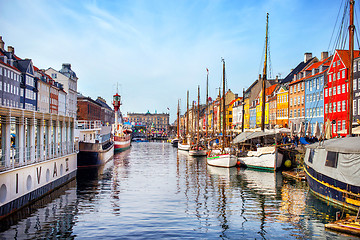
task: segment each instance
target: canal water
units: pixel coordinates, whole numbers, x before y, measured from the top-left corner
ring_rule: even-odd
[[[227,169],[207,166],[205,158],[196,158],[188,156],[187,152],[179,152],[168,143],[159,142],[133,143],[131,149],[115,155],[114,159],[101,168],[79,169],[77,179],[8,218],[0,222],[0,239],[72,239],[76,238],[83,239],[352,239],[356,238],[324,230],[324,224],[334,220],[335,213],[342,210],[323,202],[312,195],[305,183],[300,183],[285,179],[280,173],[261,172],[236,168]]]

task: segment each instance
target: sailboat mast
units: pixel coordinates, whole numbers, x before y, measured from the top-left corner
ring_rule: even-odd
[[[244,99],[245,91],[245,89],[243,89],[243,93],[242,106],[242,124],[241,129],[243,133],[244,131],[244,115],[245,111],[244,106],[245,106],[244,101],[245,97]]]
[[[355,28],[354,23],[354,0],[350,0],[350,13],[349,34],[349,41],[350,61],[350,65],[349,72],[350,70],[349,81],[349,107],[348,112],[349,116],[348,123],[349,134],[351,137],[352,133],[353,111],[353,80],[354,76],[353,71],[354,64],[353,66],[354,58],[354,32]]]
[[[267,12],[266,25],[266,32],[265,51],[264,66],[263,70],[262,87],[262,102],[261,125],[261,130],[264,131],[265,127],[265,92],[266,88],[267,72],[267,58],[268,40],[268,19],[269,15]]]
[[[199,121],[200,117],[200,86],[198,86],[198,101],[197,106],[198,104],[197,109],[197,120],[196,120],[198,125],[197,128],[197,148],[199,144],[199,136],[200,138],[199,131],[200,125]]]
[[[223,99],[222,105],[223,117],[223,143],[222,147],[223,149],[222,148],[223,151],[225,147],[225,143],[226,127],[226,119],[225,102],[225,61],[226,60],[222,59],[223,65],[223,95],[222,93]],[[220,100],[221,102],[221,97]]]
[[[206,110],[205,118],[206,134],[206,138],[208,135],[208,78],[209,72],[207,68],[207,75],[206,90],[206,105],[205,112]]]
[[[186,134],[185,138],[187,138],[189,131],[189,91],[187,91],[187,109],[186,124]],[[186,141],[187,143],[187,140]]]
[[[177,139],[179,139],[180,127],[180,100],[178,100],[178,104],[177,115]]]

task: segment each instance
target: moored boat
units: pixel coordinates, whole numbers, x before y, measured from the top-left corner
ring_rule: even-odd
[[[132,130],[128,128],[125,127],[122,123],[122,116],[120,111],[121,99],[120,95],[117,92],[113,97],[113,102],[115,114],[115,124],[113,124],[112,131],[114,143],[114,151],[118,151],[119,152],[124,151],[130,148],[131,144],[131,136]]]
[[[279,170],[283,163],[283,154],[277,150],[278,149],[274,146],[270,146],[268,147],[260,147],[255,151],[248,151],[247,156],[241,157],[239,157],[240,164],[247,166],[245,167],[256,169],[270,171],[274,171]]]
[[[237,157],[232,153],[232,149],[226,147],[225,145],[227,141],[226,140],[226,117],[225,112],[223,109],[222,113],[223,114],[222,119],[223,120],[222,127],[222,137],[221,135],[222,140],[220,148],[216,149],[212,149],[210,150],[208,155],[207,156],[207,164],[212,165],[210,166],[225,167],[232,167],[236,166],[237,162]],[[222,108],[225,109],[225,63],[224,59],[222,59],[223,65],[223,100],[221,101],[221,97],[219,101],[222,102]]]
[[[359,176],[360,168],[360,137],[345,137],[347,138],[332,139],[319,143],[312,144],[307,147],[304,161],[307,180],[309,187],[314,194],[326,200],[350,209],[357,211],[360,206],[360,180]]]
[[[101,126],[101,121],[78,121],[77,128],[77,133],[74,135],[78,135],[79,141],[79,151],[77,157],[77,163],[78,167],[82,167],[97,166],[101,165],[113,158],[114,152],[114,144],[111,139],[111,126]]]
[[[185,142],[184,144],[184,142],[182,143],[178,142],[178,149],[180,150],[189,151],[190,149],[190,145]]]

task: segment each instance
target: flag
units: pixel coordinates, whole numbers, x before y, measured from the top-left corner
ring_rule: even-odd
[[[170,110],[169,106],[168,108],[167,106],[167,110]]]
[[[209,73],[209,72],[208,68],[206,68],[207,72],[208,75]]]

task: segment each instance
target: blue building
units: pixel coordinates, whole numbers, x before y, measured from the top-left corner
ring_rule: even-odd
[[[321,57],[321,61],[312,64],[306,69],[305,87],[305,123],[306,129],[310,123],[312,134],[314,133],[316,122],[318,122],[321,132],[323,131],[324,117],[324,79],[326,79],[326,73],[331,61],[331,57],[326,57],[328,56],[327,52],[323,52]]]
[[[251,108],[250,107],[249,113],[250,111],[250,128],[256,128],[256,106]]]

